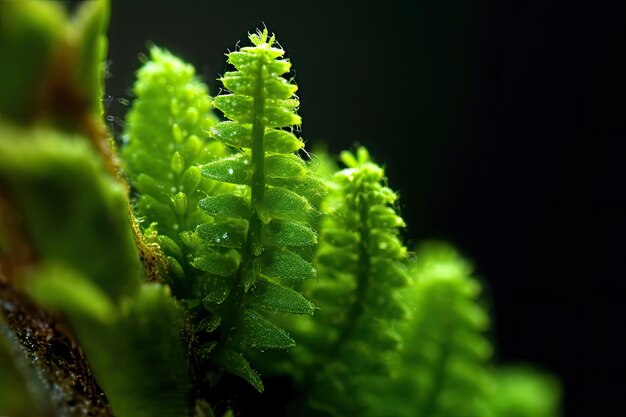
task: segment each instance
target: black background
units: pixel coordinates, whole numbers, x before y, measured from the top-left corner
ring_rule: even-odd
[[[129,89],[138,66],[137,53],[146,51],[146,41],[153,41],[194,64],[215,95],[220,90],[214,78],[225,71],[225,52],[264,22],[288,52],[296,72],[303,119],[303,135],[309,147],[323,141],[334,153],[358,143],[368,146],[377,161],[386,165],[390,185],[401,192],[402,212],[409,226],[405,234],[410,243],[429,238],[448,239],[474,262],[492,305],[498,362],[529,362],[555,373],[564,385],[564,416],[617,416],[623,411],[626,365],[623,339],[624,327],[624,194],[625,137],[624,58],[626,13],[614,5],[597,2],[551,1],[382,1],[368,5],[359,1],[292,1],[288,2],[188,1],[145,2],[113,0],[110,30],[108,93],[112,98],[107,114],[121,119],[126,109],[117,99],[130,98]]]

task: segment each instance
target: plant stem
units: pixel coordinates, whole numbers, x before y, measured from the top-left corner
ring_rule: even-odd
[[[434,376],[430,391],[428,389],[422,408],[422,413],[419,415],[428,416],[433,415],[436,409],[438,399],[445,383],[446,375],[446,369],[451,353],[452,343],[451,326],[446,326],[445,337],[444,341],[438,356],[433,370]]]
[[[367,199],[363,198],[366,194],[360,190],[357,191],[358,210],[360,225],[358,228],[359,240],[358,252],[359,252],[357,279],[357,287],[355,290],[355,300],[348,312],[342,328],[337,339],[330,349],[329,353],[331,357],[336,356],[345,341],[349,339],[356,329],[356,325],[364,310],[365,300],[369,288],[370,266],[369,242],[370,238],[369,221],[369,205]]]
[[[253,115],[251,161],[252,176],[251,181],[251,214],[245,247],[242,253],[242,258],[227,300],[223,320],[224,320],[222,338],[223,343],[233,339],[234,334],[237,330],[234,325],[238,321],[245,292],[242,283],[243,270],[250,268],[253,261],[260,251],[262,222],[258,213],[264,203],[265,181],[264,163],[265,159],[264,148],[264,137],[265,127],[264,118],[265,98],[263,94],[263,65],[259,65],[253,102]]]

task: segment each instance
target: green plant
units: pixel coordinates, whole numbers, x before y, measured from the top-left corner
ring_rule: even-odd
[[[384,184],[384,170],[372,162],[366,149],[361,147],[353,154],[344,151],[340,158],[348,167],[336,173],[332,179],[334,189],[325,202],[323,209],[327,214],[319,224],[320,240],[315,259],[319,272],[319,280],[302,285],[304,292],[320,308],[312,318],[293,320],[292,325],[295,339],[300,342],[284,365],[294,377],[307,397],[306,406],[338,415],[363,415],[367,412],[366,399],[373,393],[367,388],[374,380],[392,378],[391,359],[398,351],[402,342],[394,327],[400,322],[407,319],[407,306],[400,298],[399,289],[409,285],[410,278],[407,266],[407,251],[401,241],[398,229],[406,225],[392,207],[398,196]]]
[[[76,19],[69,20],[59,4],[47,2],[0,2],[0,57],[23,65],[23,74],[7,66],[0,68],[0,282],[0,413],[19,415],[205,416],[242,414],[244,402],[263,403],[264,383],[274,375],[292,380],[298,395],[274,406],[290,415],[385,416],[556,416],[559,387],[550,378],[524,369],[497,370],[490,359],[491,346],[484,335],[489,323],[468,264],[448,245],[425,245],[412,254],[404,245],[400,231],[404,224],[382,168],[373,162],[365,148],[341,154],[342,170],[324,153],[309,162],[298,154],[305,144],[296,135],[300,122],[295,84],[286,78],[292,66],[266,28],[249,36],[251,44],[228,54],[228,63],[235,67],[220,79],[229,93],[212,98],[190,65],[155,45],[139,71],[121,145],[121,167],[113,143],[104,127],[100,100],[108,2],[96,1],[83,4]]]

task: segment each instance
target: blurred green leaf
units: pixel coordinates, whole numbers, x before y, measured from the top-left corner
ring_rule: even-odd
[[[41,307],[55,309],[61,307],[68,315],[76,317],[83,316],[96,321],[107,324],[112,324],[116,319],[115,307],[104,293],[92,282],[81,276],[74,270],[58,263],[48,263],[38,266],[27,283],[27,292]]]
[[[116,416],[125,417],[179,417],[187,414],[186,396],[189,386],[185,353],[180,339],[181,325],[180,312],[169,292],[169,288],[156,285],[143,285],[136,297],[123,299],[121,304],[115,311],[104,294],[98,292],[89,281],[72,271],[58,267],[46,267],[29,280],[27,290],[48,308],[60,310],[68,316],[92,368],[97,381],[104,391]],[[70,284],[76,288],[69,289]]]
[[[508,366],[495,371],[493,389],[486,401],[490,417],[558,417],[560,413],[559,406],[561,394],[561,389],[557,380],[552,376],[534,369],[528,366]]]
[[[109,18],[109,0],[97,0],[84,2],[79,9],[77,15],[73,21],[77,45],[77,54],[76,65],[73,69],[76,74],[76,89],[87,98],[92,114],[101,115],[103,111],[101,99],[104,93],[104,68],[107,51],[107,45],[106,30]]]
[[[40,104],[38,101],[42,99],[42,90],[52,61],[58,45],[65,36],[66,17],[62,5],[56,2],[44,1],[0,1],[0,76],[0,115],[20,123],[26,123]]]
[[[115,302],[137,292],[143,273],[128,214],[128,202],[124,186],[106,172],[102,162],[85,138],[48,129],[25,129],[0,123],[0,179],[13,195],[22,213],[27,231],[38,254],[42,257],[56,260],[75,269],[89,279]]]

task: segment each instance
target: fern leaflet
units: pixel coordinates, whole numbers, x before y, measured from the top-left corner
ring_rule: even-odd
[[[283,57],[285,51],[275,46],[275,39],[265,29],[249,36],[253,45],[228,54],[228,60],[237,70],[226,73],[221,80],[230,93],[214,98],[215,105],[230,120],[219,123],[211,128],[211,135],[228,146],[240,149],[237,155],[205,164],[202,169],[202,175],[213,180],[237,185],[237,191],[229,195],[207,196],[198,204],[213,220],[197,226],[197,235],[204,244],[203,251],[193,259],[193,266],[206,272],[199,287],[203,297],[203,305],[211,314],[213,322],[221,324],[216,348],[209,357],[226,370],[247,380],[259,391],[263,390],[262,380],[249,364],[244,354],[247,349],[289,348],[295,345],[294,340],[271,320],[274,313],[313,314],[313,305],[292,287],[296,282],[315,277],[316,271],[306,257],[306,249],[317,243],[317,236],[311,226],[315,211],[301,188],[306,188],[310,195],[322,195],[322,184],[311,180],[305,162],[294,153],[304,145],[293,133],[292,127],[300,125],[302,119],[295,113],[299,103],[293,96],[297,87],[282,76],[290,70],[291,63]]]

